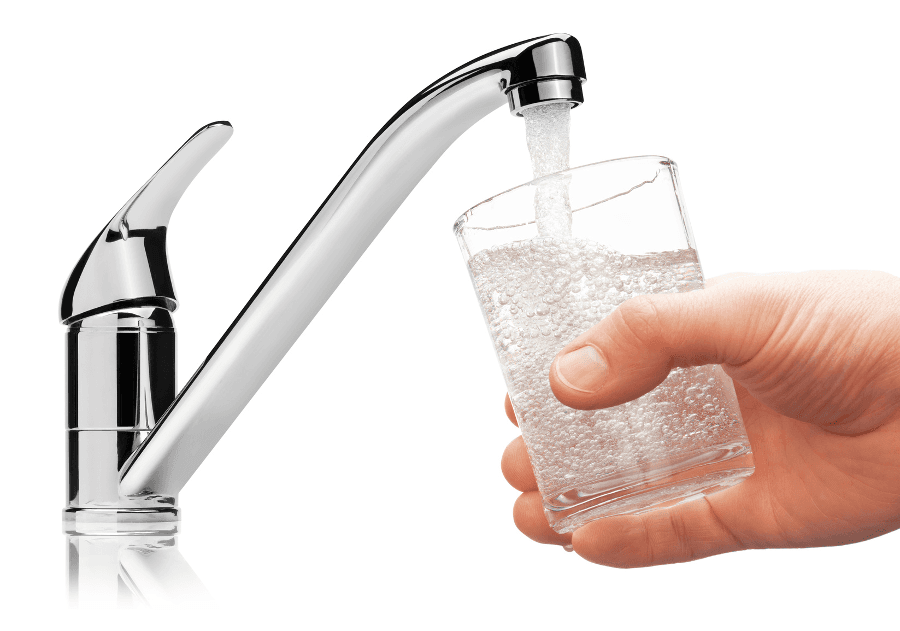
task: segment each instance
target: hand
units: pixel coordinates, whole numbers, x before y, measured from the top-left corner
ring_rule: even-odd
[[[548,525],[522,438],[512,441],[503,455],[502,470],[510,485],[523,492],[515,504],[514,519],[519,529],[534,541],[573,546],[577,554],[592,562],[617,567],[637,567],[682,562],[743,549],[842,545],[866,540],[900,528],[900,279],[882,272],[811,272],[773,276],[738,275],[709,281],[706,289],[689,293],[642,296],[628,301],[562,350],[550,368],[550,385],[559,400],[570,407],[587,410],[615,406],[645,394],[663,381],[672,368],[718,363],[733,380],[755,460],[755,473],[743,483],[699,500],[634,516],[609,517],[587,524],[570,535],[557,535]],[[508,396],[506,414],[516,423]]]

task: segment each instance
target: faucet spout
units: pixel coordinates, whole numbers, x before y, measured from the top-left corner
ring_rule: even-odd
[[[473,124],[506,102],[514,115],[540,103],[566,101],[576,106],[583,101],[581,86],[586,76],[579,41],[567,34],[555,34],[520,42],[479,57],[435,81],[402,107],[373,138],[306,225],[150,433],[121,468],[120,491],[124,496],[171,495],[177,494],[300,335],[413,188],[450,145]]]

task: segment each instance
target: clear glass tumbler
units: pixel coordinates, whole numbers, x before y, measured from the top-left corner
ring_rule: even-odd
[[[694,291],[704,287],[703,275],[679,188],[675,163],[663,157],[649,156],[606,161],[570,169],[511,189],[473,207],[458,219],[453,227],[473,281],[538,483],[549,523],[557,533],[571,532],[588,521],[613,515],[635,514],[697,498],[737,484],[754,472],[753,458],[731,380],[718,365],[674,369],[655,390],[626,404],[595,411],[579,411],[560,404],[550,389],[548,374],[553,358],[569,342],[611,313],[621,302],[640,294]],[[540,236],[535,219],[534,199],[537,188],[566,188],[571,211],[571,236]]]

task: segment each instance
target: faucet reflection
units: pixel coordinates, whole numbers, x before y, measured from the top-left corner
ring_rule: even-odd
[[[162,606],[210,604],[214,602],[204,585],[178,550],[177,535],[168,530],[161,532],[151,531],[120,533],[114,532],[87,534],[67,534],[67,556],[69,575],[69,604],[74,607],[126,607],[138,605]]]
[[[480,119],[506,102],[513,116],[542,103],[565,102],[577,107],[583,100],[584,65],[579,41],[569,35],[555,34],[520,42],[475,59],[429,85],[397,112],[368,144],[179,394],[175,394],[175,332],[170,313],[178,306],[166,258],[165,242],[170,216],[187,186],[233,134],[229,122],[212,123],[195,133],[107,224],[76,265],[61,297],[61,320],[67,327],[67,364],[68,492],[65,516],[70,532],[80,532],[83,524],[103,522],[138,529],[145,523],[163,524],[178,521],[177,494],[410,192],[453,141]]]

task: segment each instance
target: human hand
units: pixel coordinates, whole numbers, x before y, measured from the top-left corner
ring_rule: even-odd
[[[559,535],[549,528],[522,437],[513,440],[503,454],[502,469],[507,481],[522,493],[514,506],[514,522],[525,535],[538,542],[571,546],[588,561],[616,567],[637,567],[682,562],[743,549],[842,545],[866,540],[900,528],[900,278],[882,272],[804,272],[777,276],[733,275],[708,281],[706,289],[689,293],[642,296],[627,301],[558,354],[550,370],[550,386],[564,405],[583,410],[611,407],[637,398],[660,384],[672,368],[718,363],[733,380],[755,461],[755,473],[743,483],[702,499],[640,515],[609,517],[586,524],[570,535]],[[508,395],[506,414],[516,424]]]

